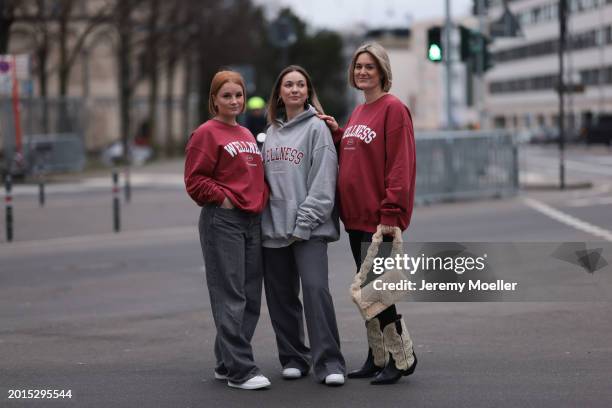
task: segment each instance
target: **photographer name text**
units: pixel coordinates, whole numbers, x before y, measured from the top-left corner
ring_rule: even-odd
[[[509,282],[499,279],[494,282],[490,282],[478,280],[470,280],[466,282],[429,282],[425,280],[415,282],[410,280],[402,280],[398,282],[385,282],[380,279],[373,280],[373,288],[378,291],[405,291],[438,292],[443,291],[463,293],[467,288],[467,291],[515,291],[518,284],[517,282]]]

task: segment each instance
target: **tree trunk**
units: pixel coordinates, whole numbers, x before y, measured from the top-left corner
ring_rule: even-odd
[[[15,0],[0,0],[0,54],[7,54],[9,42],[11,25],[14,21],[13,13],[15,5]]]
[[[120,112],[120,133],[123,146],[124,160],[125,164],[129,162],[129,142],[130,122],[131,88],[130,58],[131,52],[131,36],[130,17],[132,9],[131,0],[120,0],[118,7],[118,29],[119,33],[118,56],[119,86]]]
[[[182,139],[184,143],[183,148],[186,144],[190,133],[191,123],[190,108],[191,110],[190,101],[190,96],[194,85],[192,79],[193,68],[192,53],[188,52],[184,59],[184,65],[185,69],[183,89],[181,105],[182,127],[181,126]]]
[[[154,141],[155,139],[157,123],[158,87],[159,78],[157,66],[158,62],[158,34],[159,6],[159,0],[152,0],[151,9],[148,27],[149,32],[148,34],[146,54],[147,72],[149,79],[149,93],[147,122],[149,131],[149,140]]]
[[[166,156],[173,156],[175,148],[175,143],[173,135],[173,103],[174,85],[176,61],[173,55],[167,60],[167,71],[166,94],[166,101],[165,105],[166,113],[166,141],[165,145],[166,149]]]

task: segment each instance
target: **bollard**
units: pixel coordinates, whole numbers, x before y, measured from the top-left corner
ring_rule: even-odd
[[[44,179],[40,178],[39,181],[38,185],[39,187],[39,203],[40,207],[44,207],[45,203],[45,186]]]
[[[7,173],[5,180],[5,189],[6,193],[5,198],[5,202],[6,232],[6,236],[7,242],[11,242],[13,239],[13,224],[12,201],[12,182],[11,175]]]
[[[130,174],[130,169],[129,165],[125,167],[125,178],[124,189],[125,203],[129,203],[131,199],[131,195]]]
[[[113,169],[112,176],[113,188],[112,186],[113,204],[113,220],[114,232],[117,233],[120,231],[120,214],[119,191],[119,178],[118,174],[117,169]]]

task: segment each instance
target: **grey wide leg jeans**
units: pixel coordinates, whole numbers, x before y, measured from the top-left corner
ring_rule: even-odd
[[[206,278],[213,316],[217,332],[214,349],[217,362],[216,371],[227,376],[231,382],[242,383],[261,373],[254,361],[251,342],[260,314],[262,283],[263,279],[260,222],[260,215],[247,213],[237,209],[225,209],[211,205],[202,208],[199,223],[200,240],[205,263]]]
[[[328,374],[344,374],[346,370],[344,358],[341,353],[339,336],[333,303],[329,290],[328,273],[327,242],[317,238],[298,242],[282,248],[264,248],[264,275],[266,299],[277,342],[280,363],[283,368],[298,368],[304,373],[309,371],[311,360],[315,377],[322,382]],[[310,350],[304,343],[304,328],[302,312],[305,316],[310,344]],[[300,279],[304,307],[299,298],[300,287]]]

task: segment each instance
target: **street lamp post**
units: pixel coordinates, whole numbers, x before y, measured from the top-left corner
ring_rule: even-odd
[[[565,166],[564,162],[565,150],[565,122],[564,99],[565,88],[564,75],[564,54],[566,46],[567,28],[567,0],[559,0],[559,22],[560,26],[559,49],[559,74],[558,81],[559,103],[559,153],[560,157],[559,168],[560,190],[565,189]]]
[[[445,0],[445,12],[444,43],[444,50],[445,54],[444,56],[446,71],[446,100],[447,122],[447,128],[451,130],[455,128],[452,109],[453,108],[452,97],[452,63],[451,58],[452,54],[451,37],[452,23],[450,5],[450,0]]]

